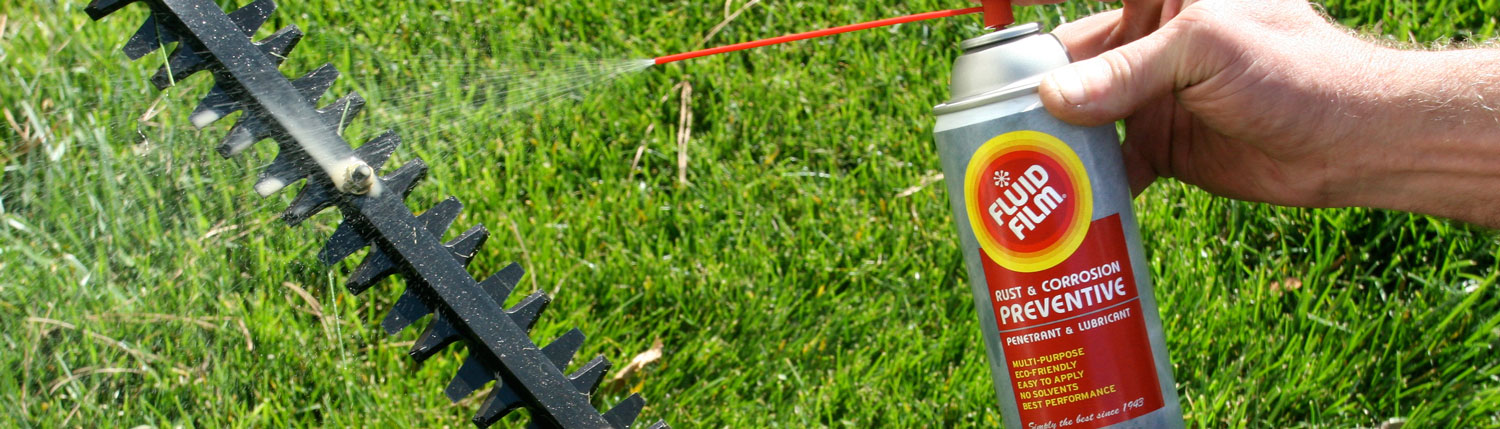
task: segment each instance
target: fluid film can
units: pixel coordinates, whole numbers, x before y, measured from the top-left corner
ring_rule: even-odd
[[[1036,89],[1043,73],[1071,62],[1061,42],[1032,22],[961,42],[964,53],[954,63],[950,101],[937,106],[936,140],[1002,414],[1007,428],[1179,428],[1184,426],[1151,281],[1114,126],[1078,127],[1059,121],[1043,108]]]

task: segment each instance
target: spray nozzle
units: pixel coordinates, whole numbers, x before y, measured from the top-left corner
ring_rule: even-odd
[[[1001,29],[1015,22],[1010,0],[980,0],[983,11],[984,23],[986,28],[996,30]]]

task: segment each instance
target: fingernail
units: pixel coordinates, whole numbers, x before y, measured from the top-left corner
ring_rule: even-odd
[[[1048,75],[1045,79],[1050,80],[1051,87],[1055,89],[1067,104],[1077,106],[1087,103],[1087,92],[1081,76],[1077,71],[1077,65],[1070,65],[1057,70]]]

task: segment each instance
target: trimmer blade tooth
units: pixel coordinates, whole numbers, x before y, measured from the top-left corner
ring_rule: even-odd
[[[340,76],[340,72],[331,64],[324,64],[318,68],[294,80],[292,83],[307,100],[311,104],[315,104]]]
[[[472,419],[473,424],[482,429],[491,426],[510,412],[521,407],[523,403],[521,398],[515,390],[500,380],[492,390],[481,407]]]
[[[615,429],[625,429],[631,426],[644,408],[645,402],[638,394],[634,394],[618,403],[612,408],[602,415]],[[665,423],[659,422],[651,428],[661,428],[665,429]]]
[[[333,205],[339,193],[327,179],[321,176],[313,176],[301,189],[290,205],[282,214],[283,221],[294,226]]]
[[[345,287],[352,293],[358,295],[391,274],[395,273],[397,268],[394,263],[379,247],[374,247],[350,276]],[[418,220],[431,235],[440,236],[455,220],[462,209],[462,203],[455,198],[450,197],[435,205],[430,209],[418,216]],[[401,171],[413,171],[417,168],[410,163],[393,177],[411,176]],[[401,324],[393,333],[406,326]],[[329,257],[339,255],[332,252]]]
[[[192,74],[207,68],[208,63],[207,58],[199,55],[183,44],[179,44],[169,58],[167,65],[163,66],[151,80],[160,89],[164,89]],[[304,35],[296,26],[288,26],[269,36],[262,41],[255,44],[275,66],[279,66]]]
[[[201,100],[189,117],[191,122],[196,128],[201,129],[214,122],[236,111],[241,110],[241,106],[222,85],[215,84],[207,95]]]
[[[574,386],[578,391],[587,395],[591,395],[597,388],[612,365],[604,356],[600,355],[586,363],[577,371],[568,377],[572,381]]]
[[[248,113],[241,116],[230,130],[224,137],[216,150],[223,157],[227,158],[235,156],[262,140],[273,137],[276,133],[260,115],[253,113]]]
[[[468,266],[477,253],[478,248],[485,242],[488,236],[488,231],[481,225],[475,225],[448,243],[446,245],[461,265]]]
[[[339,193],[331,184],[328,179],[320,175],[309,175],[310,179],[289,208],[283,214],[283,218],[288,224],[295,225],[332,205]],[[427,170],[426,164],[420,159],[413,159],[390,175],[381,178],[385,188],[399,191],[399,196],[404,199],[414,188],[415,184],[425,177]],[[392,133],[388,133],[356,150],[356,154],[372,166],[383,165],[400,140]],[[283,147],[282,152],[287,152],[289,148]],[[356,295],[360,292],[351,289]],[[276,184],[269,181],[270,186]]]
[[[443,392],[451,401],[456,403],[495,379],[495,375],[483,366],[472,350]]]
[[[133,3],[137,0],[94,0],[85,8],[85,12],[94,20],[98,20],[131,3]]]
[[[559,371],[565,371],[567,367],[571,362],[576,353],[582,346],[586,338],[582,331],[577,328],[576,327],[554,340],[543,348],[543,354],[548,358]]]
[[[519,282],[524,273],[524,269],[518,263],[512,263],[503,269],[487,278],[480,283],[481,288],[497,302],[503,304]]]
[[[435,355],[451,344],[462,338],[458,331],[448,322],[446,317],[439,313],[428,324],[419,338],[414,344],[408,353],[414,360],[421,363]]]
[[[365,100],[356,93],[351,93],[339,99],[327,107],[318,110],[319,115],[327,125],[334,128],[339,134],[352,123],[352,118],[360,112],[365,104]]]
[[[167,88],[195,73],[206,69],[208,65],[208,60],[194,51],[190,47],[180,43],[169,56],[166,64],[161,67],[151,79],[152,83],[160,90]]]
[[[281,29],[259,42],[254,43],[260,48],[275,65],[279,66],[287,57],[303,36],[303,33],[294,25],[290,25]]]
[[[248,37],[253,35],[260,26],[264,24],[277,7],[273,0],[256,0],[243,6],[228,14],[229,18],[239,27],[244,35]]]
[[[361,262],[349,276],[345,285],[352,294],[358,295],[397,271],[397,267],[379,247],[373,247]],[[387,333],[393,333],[406,325],[402,325],[393,331],[387,329]]]
[[[439,237],[449,228],[459,215],[463,208],[462,203],[457,199],[453,197],[448,197],[417,217],[421,221],[425,228],[429,233]]]
[[[334,188],[326,177],[319,175],[312,175],[291,205],[283,214],[283,220],[291,225],[295,225],[332,205],[341,193]],[[426,175],[427,165],[420,159],[415,159],[405,164],[391,175],[380,178],[385,187],[400,196],[391,196],[403,199],[408,196],[415,186]],[[374,283],[364,284],[356,290],[354,281],[347,284],[353,294],[357,294]],[[372,252],[370,258],[377,254]]]
[[[356,156],[378,171],[383,167],[400,143],[400,139],[398,134],[392,130],[388,130],[379,136],[366,142],[366,143],[355,149]]]
[[[326,265],[333,265],[345,259],[354,253],[370,245],[369,241],[361,234],[351,219],[346,218],[336,229],[318,255],[319,261]]]
[[[428,314],[432,313],[431,309],[422,301],[413,288],[408,287],[388,313],[382,322],[382,327],[388,335],[393,335],[404,329],[412,323]]]
[[[389,176],[382,177],[382,181],[385,189],[397,191],[402,199],[409,195],[417,183],[421,181],[425,176],[428,169],[424,161],[420,159],[414,159],[401,166],[398,170]]]
[[[200,102],[190,116],[191,121],[195,127],[201,129],[215,121],[242,109],[235,94],[231,94],[225,86],[216,84]],[[291,82],[310,104],[316,103],[321,96],[339,76],[339,72],[330,63],[325,65]],[[272,60],[280,62],[281,58],[277,57]]]
[[[299,149],[294,140],[286,139],[278,139],[281,148],[273,162],[262,172],[255,187],[257,192],[264,197],[319,171],[319,167],[312,161],[305,151]],[[378,170],[390,157],[400,142],[399,136],[393,131],[387,131],[355,150],[356,156]]]
[[[311,171],[317,171],[317,166],[304,151],[294,148],[289,148],[286,144],[282,144],[282,148],[269,166],[261,172],[255,189],[263,198],[275,192],[308,176]]]
[[[132,60],[136,60],[168,44],[178,41],[177,35],[162,25],[157,15],[153,13],[123,46],[122,51]]]
[[[511,309],[505,311],[515,323],[525,331],[529,332],[538,320],[541,313],[550,302],[551,298],[543,292],[537,291],[527,297]]]
[[[666,422],[662,420],[658,420],[657,422],[648,427],[648,429],[670,429],[670,426]],[[608,419],[607,415],[605,419]]]

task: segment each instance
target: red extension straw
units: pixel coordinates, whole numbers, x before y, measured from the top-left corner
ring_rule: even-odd
[[[1002,27],[1011,23],[1009,1],[999,1],[991,0],[983,2],[985,6],[961,9],[937,11],[879,20],[765,39],[664,56],[655,58],[653,63],[659,65],[704,56],[753,48],[879,27],[931,19],[958,16],[989,11],[986,15],[986,25],[993,28]]]

